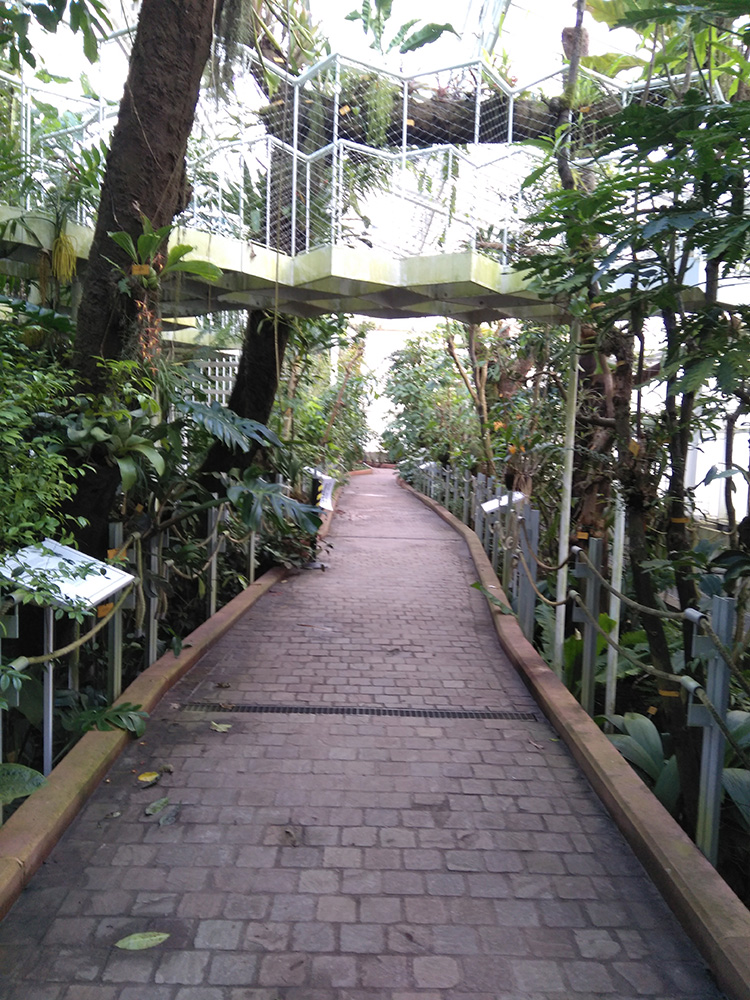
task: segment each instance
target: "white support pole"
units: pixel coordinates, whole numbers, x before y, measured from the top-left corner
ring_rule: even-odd
[[[406,177],[407,155],[408,133],[408,118],[409,94],[408,81],[404,79],[402,89],[402,125],[401,148],[400,189],[402,212],[406,211],[405,197],[406,193]]]
[[[475,109],[474,120],[474,144],[478,144],[480,140],[481,114],[481,106],[483,75],[483,65],[480,60],[473,68],[476,75]]]
[[[271,178],[272,174],[273,154],[269,136],[266,137],[266,153],[268,165],[266,179],[266,248],[270,250],[271,244],[271,211],[272,191]]]
[[[573,319],[570,326],[570,362],[565,421],[564,458],[559,531],[558,564],[564,563],[569,553],[569,540],[571,524],[572,487],[574,460],[578,375],[578,359],[580,339],[580,320]],[[556,610],[555,637],[553,656],[553,669],[558,676],[562,677],[564,635],[565,631],[565,603],[558,603]],[[567,593],[567,578],[568,570],[567,565],[557,571],[556,602],[563,602]]]
[[[624,566],[626,515],[624,501],[618,489],[615,496],[615,515],[612,548],[611,588],[608,613],[610,618],[614,623],[609,636],[616,642],[619,641],[621,614],[621,602],[616,592],[621,592]],[[605,715],[611,715],[615,713],[618,653],[613,646],[608,645],[605,693]]]
[[[334,245],[338,243],[340,210],[339,199],[340,195],[339,188],[339,161],[341,157],[341,152],[339,142],[339,121],[341,82],[340,61],[337,54],[335,60],[334,95],[332,141],[332,179],[331,222],[331,241]]]
[[[299,123],[299,86],[294,86],[293,116],[293,138],[292,171],[291,214],[291,239],[290,244],[292,257],[296,256],[297,204],[298,163],[299,150],[298,145]]]

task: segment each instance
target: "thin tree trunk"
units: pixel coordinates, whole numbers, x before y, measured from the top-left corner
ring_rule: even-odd
[[[448,351],[468,391],[473,403],[479,424],[480,439],[484,455],[485,474],[494,476],[496,471],[492,442],[488,420],[488,408],[486,392],[487,371],[486,366],[478,363],[476,348],[476,327],[472,325],[466,325],[469,355],[472,367],[472,383],[457,353],[453,335],[449,333],[446,340]]]
[[[347,384],[356,368],[361,362],[364,352],[364,344],[358,344],[351,359],[347,363],[340,388],[333,406],[331,412],[324,434],[319,446],[321,457],[323,457],[328,443],[333,426],[339,414]]]
[[[242,417],[251,419],[267,425],[274,403],[281,369],[290,333],[290,325],[281,316],[276,320],[269,314],[259,311],[253,311],[249,314],[237,376],[227,407]],[[250,466],[261,447],[253,441],[248,452],[240,452],[217,441],[209,451],[201,469],[201,476],[206,483],[211,484],[206,478],[209,474],[228,471],[233,468],[244,469]]]

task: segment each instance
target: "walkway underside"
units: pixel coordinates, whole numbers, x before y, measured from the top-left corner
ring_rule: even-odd
[[[4,1000],[588,1000],[718,1000],[720,992],[583,776],[502,653],[463,540],[413,497],[398,489],[390,472],[357,478],[342,495],[324,571],[304,571],[271,589],[169,694],[153,714],[144,739],[131,744],[0,927],[0,991]],[[125,936],[147,930],[170,935],[157,948],[128,952],[113,946]],[[137,774],[161,771],[158,787],[138,788]],[[166,797],[165,809],[148,814],[148,805]]]
[[[223,270],[223,278],[215,285],[184,276],[164,284],[164,317],[190,317],[227,309],[267,308],[305,317],[345,312],[385,319],[422,317],[451,318],[475,324],[507,317],[557,323],[565,318],[560,309],[527,289],[523,275],[475,251],[423,257],[396,258],[384,251],[363,246],[326,246],[294,257],[225,236],[182,229],[175,234],[175,241],[195,246],[194,257],[210,260]],[[51,246],[53,235],[50,221],[40,216],[24,215],[24,227],[7,228],[0,244],[0,273],[31,280],[36,278],[40,245]],[[67,231],[76,245],[81,272],[85,266],[93,232],[85,227],[69,225]],[[0,222],[19,216],[20,210],[0,206]]]

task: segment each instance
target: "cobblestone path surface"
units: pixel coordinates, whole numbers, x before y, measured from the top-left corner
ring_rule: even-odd
[[[649,998],[703,1000],[721,997],[694,946],[688,941],[575,765],[500,651],[464,543],[442,521],[396,485],[391,472],[355,478],[341,498],[325,572],[303,571],[269,592],[159,705],[142,741],[131,744],[0,927],[0,997],[4,1000],[578,1000]],[[151,950],[128,952],[113,947],[126,934],[165,931],[170,938]],[[169,765],[156,788],[137,788],[136,774]],[[145,815],[146,806],[163,796],[180,810],[175,814]]]

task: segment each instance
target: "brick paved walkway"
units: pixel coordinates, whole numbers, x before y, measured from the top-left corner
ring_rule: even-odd
[[[692,948],[578,770],[504,659],[480,595],[469,586],[476,576],[462,540],[383,472],[355,479],[342,496],[326,572],[303,572],[268,593],[163,701],[143,739],[124,754],[0,928],[1,1000],[534,1000],[721,997]],[[169,940],[151,951],[123,952],[112,945],[127,934],[149,930],[169,932]],[[181,808],[175,823],[161,825],[143,809],[162,795]],[[457,718],[353,711],[370,705],[394,710],[446,709]],[[154,789],[137,788],[135,774],[166,765],[173,768]],[[328,713],[290,714],[288,706],[328,709]],[[265,712],[230,712],[228,706],[267,706]],[[468,709],[489,710],[493,718],[466,718]],[[195,703],[224,703],[212,711],[187,709]],[[232,725],[225,733],[212,730],[211,721]]]

